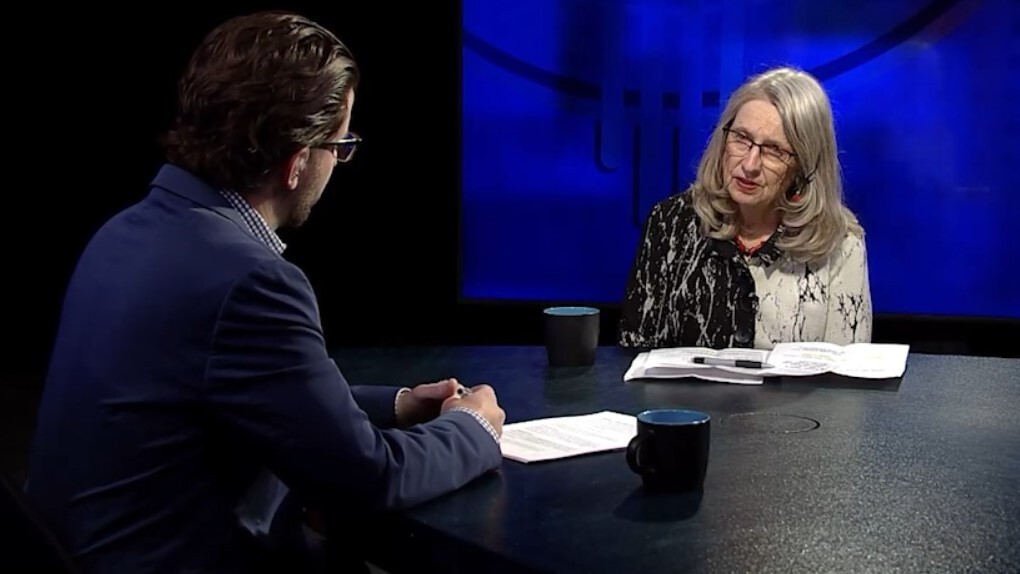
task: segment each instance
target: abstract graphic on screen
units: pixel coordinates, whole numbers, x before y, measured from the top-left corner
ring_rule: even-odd
[[[775,65],[792,65],[809,71],[822,81],[832,100],[847,200],[866,228],[875,312],[952,316],[1020,317],[1020,234],[1006,226],[1020,214],[1020,4],[1015,0],[929,0],[816,2],[812,0],[462,0],[462,126],[461,297],[468,300],[619,303],[645,218],[655,202],[690,185],[701,153],[728,95],[748,76]]]

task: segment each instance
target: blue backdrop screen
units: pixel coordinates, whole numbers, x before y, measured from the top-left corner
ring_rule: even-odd
[[[620,303],[645,216],[655,202],[692,182],[699,157],[726,98],[748,75],[782,63],[803,68],[821,80],[832,98],[848,203],[867,230],[873,299],[877,313],[1020,317],[1020,228],[1006,229],[1020,214],[1020,3],[1016,0],[879,0],[827,2],[804,0],[463,0],[462,96],[461,294],[464,299]]]

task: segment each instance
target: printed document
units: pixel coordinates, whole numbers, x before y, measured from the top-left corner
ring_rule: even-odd
[[[896,344],[857,343],[844,346],[821,342],[778,343],[772,350],[733,348],[718,350],[692,347],[657,349],[638,354],[623,377],[625,381],[646,378],[672,378],[693,377],[711,381],[742,384],[761,384],[766,377],[791,376],[807,376],[831,373],[853,378],[880,379],[901,377],[905,371],[910,345]],[[763,368],[752,368],[700,364],[693,362],[695,357],[756,361],[768,365]]]
[[[539,419],[504,425],[501,440],[501,450],[505,458],[525,463],[557,459],[598,452],[625,448],[636,433],[636,417],[609,411],[590,414]]]

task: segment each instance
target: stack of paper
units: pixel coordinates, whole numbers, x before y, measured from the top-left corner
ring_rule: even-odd
[[[673,378],[692,377],[712,381],[743,384],[761,384],[766,377],[787,376],[807,376],[831,373],[848,377],[874,379],[897,378],[904,373],[910,345],[857,343],[844,346],[821,342],[778,343],[772,351],[756,349],[735,349],[680,348],[658,349],[638,354],[623,377],[625,381],[644,378]],[[737,361],[753,361],[763,363],[764,368],[752,368],[699,364],[694,361],[696,357]]]
[[[608,411],[589,414],[539,419],[504,425],[500,444],[503,457],[525,463],[563,458],[598,452],[625,448],[637,432],[635,416]]]

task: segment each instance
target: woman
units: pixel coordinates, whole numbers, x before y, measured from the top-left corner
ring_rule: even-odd
[[[673,195],[656,204],[649,215],[627,287],[621,317],[620,345],[645,348],[689,346],[770,348],[782,341],[826,341],[841,344],[871,341],[872,307],[863,230],[854,214],[845,206],[830,103],[820,83],[804,71],[781,67],[753,77],[732,95],[700,161],[696,180],[685,193]]]

